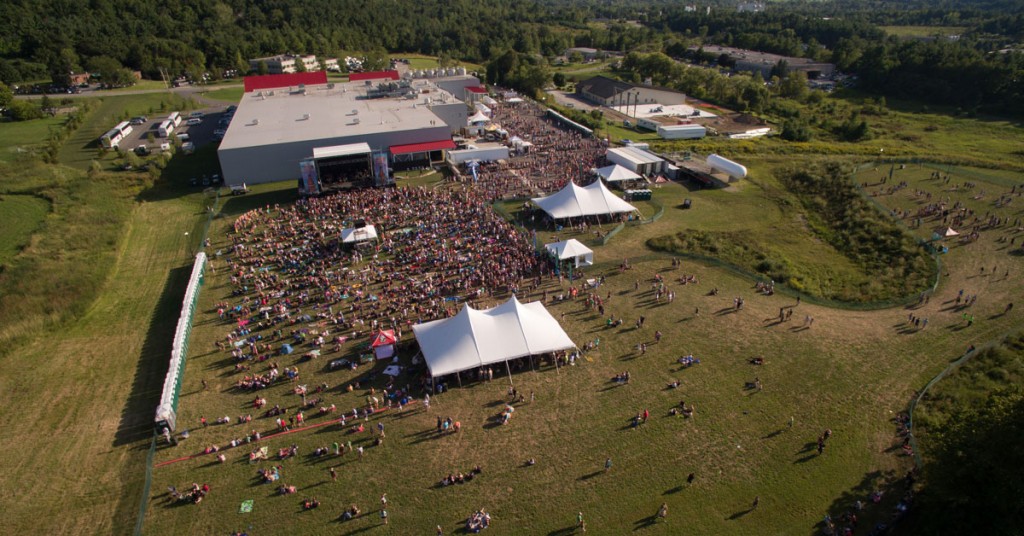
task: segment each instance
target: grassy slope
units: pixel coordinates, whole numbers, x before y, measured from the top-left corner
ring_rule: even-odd
[[[45,199],[28,195],[6,195],[0,197],[0,226],[4,231],[0,236],[0,265],[6,264],[27,244],[31,236],[38,228],[50,210],[50,203]]]
[[[223,88],[210,91],[203,94],[204,97],[222,101],[236,103],[241,100],[241,98],[244,92],[244,88],[240,87],[235,88]]]

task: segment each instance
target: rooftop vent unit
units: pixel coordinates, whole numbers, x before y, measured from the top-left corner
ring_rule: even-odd
[[[254,96],[257,97],[263,97],[263,92],[261,91],[257,91]]]
[[[248,125],[248,126],[252,126],[259,125],[259,120],[258,118],[254,118]]]
[[[351,116],[355,116],[358,115],[358,111],[357,109],[354,109],[349,113],[345,115]]]
[[[356,125],[360,124],[360,119],[358,118],[354,118],[350,124],[351,125]]]
[[[335,83],[328,83],[327,85],[327,89],[330,90],[335,88]]]
[[[302,115],[300,119],[302,121],[309,120],[310,118],[310,114],[306,113]]]

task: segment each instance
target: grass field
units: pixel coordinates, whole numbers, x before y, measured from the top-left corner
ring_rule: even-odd
[[[409,60],[409,69],[423,69],[438,68],[438,62],[436,57],[417,54],[393,54],[392,58],[404,58]],[[484,67],[478,64],[460,61],[456,61],[456,65],[465,67],[469,71],[483,72]]]
[[[825,511],[836,514],[873,489],[889,489],[910,462],[896,455],[893,415],[904,408],[910,394],[972,341],[993,337],[1021,319],[1016,316],[981,322],[966,330],[944,303],[968,282],[986,297],[976,312],[986,317],[1021,287],[1016,278],[974,281],[973,257],[991,258],[1001,250],[993,236],[951,251],[943,260],[946,273],[937,293],[913,313],[933,319],[926,331],[907,328],[906,311],[846,312],[801,303],[790,323],[775,323],[779,308],[793,307],[794,300],[784,295],[755,296],[751,280],[690,262],[673,272],[668,259],[645,252],[644,238],[682,225],[773,230],[781,250],[825,263],[840,256],[801,234],[796,215],[786,215],[760,187],[746,182],[736,189],[689,191],[674,183],[661,188],[655,198],[673,211],[655,224],[632,226],[596,251],[598,263],[586,276],[607,276],[608,313],[626,318],[626,328],[606,329],[602,318],[579,301],[551,307],[578,344],[600,338],[600,345],[576,367],[515,372],[512,377],[519,391],[536,391],[537,402],[521,404],[510,426],[490,425],[509,384],[502,372],[494,384],[472,382],[435,398],[431,410],[379,417],[389,435],[383,446],[372,448],[369,434],[348,435],[336,424],[263,442],[271,450],[299,444],[300,457],[282,462],[284,483],[299,487],[296,496],[277,496],[275,486],[256,483],[255,470],[272,464],[248,465],[245,448],[227,451],[228,463],[221,465],[207,455],[157,468],[146,533],[254,531],[277,533],[300,526],[303,532],[362,532],[378,525],[376,499],[387,492],[392,530],[419,534],[438,524],[453,532],[467,515],[481,506],[492,513],[498,533],[570,533],[576,511],[584,511],[591,531],[613,534],[643,529],[656,533],[675,533],[679,526],[700,534],[785,534],[811,532]],[[267,432],[273,424],[259,418],[251,425],[198,426],[198,419],[249,413],[250,394],[233,392],[232,360],[213,350],[213,341],[231,327],[209,313],[218,301],[229,299],[225,275],[210,276],[199,307],[206,312],[195,331],[179,422],[192,423],[192,437],[180,447],[158,451],[158,464],[257,430]],[[346,386],[367,372],[325,372],[330,353],[311,363],[299,363],[299,353],[276,359],[283,366],[299,365],[302,384],[330,384],[324,401],[344,409],[364,402],[366,387],[348,393]],[[163,489],[195,482],[208,482],[215,491],[199,506],[172,506]],[[653,301],[650,278],[659,273],[671,282],[682,273],[698,275],[699,285],[670,285],[679,295],[672,305]],[[313,448],[347,440],[368,447],[365,459],[311,456]],[[443,475],[481,464],[485,473],[470,484],[445,489],[434,486]],[[299,402],[286,384],[260,392],[273,404],[295,408]],[[438,438],[432,432],[438,415],[462,421],[462,433]],[[699,409],[693,420],[666,416],[668,409],[682,398]],[[926,167],[895,172],[918,188],[929,188]],[[826,427],[836,434],[823,456],[813,454],[813,439]],[[337,526],[340,510],[353,502],[370,514]],[[228,216],[266,201],[242,198],[224,206]],[[860,516],[865,526],[887,517],[891,503]],[[628,418],[647,407],[653,420],[634,431]],[[671,506],[668,524],[654,524],[652,516],[663,501]],[[634,378],[629,386],[616,387],[607,380],[627,368]],[[300,500],[315,495],[325,505],[313,512],[301,512]],[[691,352],[703,362],[684,371],[674,361]],[[226,217],[214,235],[214,248],[225,248]],[[634,271],[621,274],[615,267],[622,257],[630,257]],[[1003,253],[998,262],[1019,270],[1020,259]],[[252,514],[234,513],[245,499],[256,500]],[[674,208],[684,196],[696,199],[689,213]],[[645,328],[634,331],[631,321],[641,314],[649,318]],[[742,312],[731,311],[734,295],[748,300]],[[897,205],[911,189],[878,201]],[[364,338],[345,346],[340,355],[353,355]],[[765,391],[743,389],[757,375]],[[759,368],[747,362],[754,355],[764,356],[767,364]],[[326,471],[336,465],[341,482],[331,483]],[[816,318],[811,329],[802,328],[804,314]],[[651,344],[643,356],[634,347],[643,340]],[[665,333],[661,344],[652,344],[655,329]],[[698,477],[691,487],[682,480],[691,471]],[[613,470],[603,473],[604,458],[613,458]],[[678,391],[664,388],[674,378],[682,383]],[[754,496],[761,497],[758,511],[748,511]],[[537,466],[524,467],[524,459],[537,458]],[[542,234],[544,242],[568,236]],[[222,515],[195,515],[212,508]]]
[[[271,451],[297,443],[301,456],[281,462],[285,483],[299,487],[297,495],[277,496],[272,485],[256,484],[254,466],[244,461],[245,448],[227,450],[228,464],[203,456],[155,467],[151,494],[141,497],[153,416],[184,288],[212,198],[181,185],[207,165],[212,153],[175,158],[155,182],[128,174],[84,175],[97,150],[89,145],[116,118],[161,108],[160,95],[106,97],[60,152],[61,165],[28,164],[0,169],[1,192],[43,196],[52,202],[52,213],[0,276],[0,407],[0,447],[7,455],[0,493],[0,533],[125,534],[134,528],[141,500],[147,507],[142,533],[354,534],[377,529],[378,497],[389,494],[392,531],[399,534],[429,533],[440,523],[451,534],[472,511],[484,507],[495,516],[491,533],[570,534],[581,510],[592,533],[813,534],[824,513],[836,515],[875,489],[888,490],[886,501],[860,515],[863,528],[887,518],[900,494],[896,481],[909,465],[890,420],[926,382],[968,346],[999,337],[1024,322],[1021,308],[1000,316],[1007,302],[1022,293],[1021,233],[1012,224],[984,231],[976,242],[949,242],[938,290],[917,307],[874,311],[831,309],[796,301],[782,289],[773,296],[757,295],[750,277],[688,261],[673,271],[669,258],[646,249],[646,240],[685,228],[732,231],[785,257],[848,277],[844,257],[810,235],[773,174],[793,159],[835,155],[863,161],[885,156],[938,158],[944,165],[897,167],[887,185],[874,184],[887,169],[868,167],[854,177],[882,208],[915,211],[928,204],[925,192],[983,213],[1019,219],[1019,201],[995,202],[1021,181],[1019,129],[1011,122],[896,111],[876,120],[884,144],[786,144],[770,139],[724,145],[718,140],[697,143],[743,160],[753,177],[724,189],[695,191],[671,182],[654,193],[666,215],[655,223],[630,226],[596,251],[597,264],[585,276],[606,276],[607,314],[626,319],[623,327],[612,329],[581,300],[550,306],[577,345],[600,339],[600,344],[573,367],[515,371],[511,378],[520,392],[536,392],[536,401],[520,404],[509,426],[491,425],[509,385],[499,369],[494,383],[471,382],[434,398],[430,412],[417,407],[373,418],[388,427],[385,444],[372,448],[369,434],[347,435],[335,424],[264,441]],[[251,394],[234,392],[233,361],[212,344],[231,328],[214,314],[218,302],[232,299],[223,259],[215,257],[200,300],[181,400],[180,424],[194,433],[177,448],[160,448],[155,462],[169,462],[273,425],[267,420],[202,428],[197,420],[250,413]],[[327,359],[358,353],[365,335],[316,361],[298,364],[305,384],[329,383],[326,400],[344,411],[365,401],[366,387],[348,392],[346,386],[370,371],[324,371]],[[292,183],[285,182],[226,199],[213,223],[211,252],[227,251],[232,220],[248,209],[295,201]],[[213,493],[200,505],[171,506],[166,486],[186,487],[193,482],[210,483]],[[368,448],[364,459],[309,456],[314,448],[349,439]],[[471,483],[443,488],[434,486],[444,475],[479,465],[484,473]],[[300,401],[285,384],[261,392],[273,404],[295,408]],[[679,295],[672,304],[655,301],[650,288],[656,273]],[[436,416],[462,421],[462,433],[441,437],[433,434]],[[670,417],[667,410],[682,400],[697,407],[694,419]],[[336,521],[341,509],[354,502],[367,514],[351,522]],[[827,427],[835,433],[822,457],[813,453],[814,440]],[[958,309],[954,302],[958,289],[981,297],[969,310]],[[649,408],[651,421],[633,430],[628,419]],[[303,512],[299,502],[312,495],[324,502],[318,510]],[[675,359],[692,352],[702,363],[682,370]],[[628,368],[631,385],[614,386],[609,377]],[[907,324],[908,313],[931,319],[924,330]],[[663,501],[671,509],[666,523],[657,523],[654,514]],[[928,240],[936,221],[909,231]],[[776,324],[779,309],[794,308],[794,319]],[[245,499],[256,500],[252,514],[236,513]],[[681,274],[697,275],[699,285],[675,283]],[[401,357],[407,362],[414,354],[408,333]],[[542,288],[553,292],[568,285],[548,279]],[[743,388],[756,376],[764,385],[761,391]],[[616,267],[627,256],[634,268],[623,274]],[[277,360],[290,367],[304,350]],[[743,310],[732,311],[734,296],[747,300]],[[639,314],[648,318],[644,329],[631,328]],[[328,466],[337,466],[339,483],[330,482]],[[692,210],[677,208],[683,198],[694,199]],[[570,234],[539,233],[544,242]],[[748,363],[753,355],[766,358],[763,367]],[[642,356],[634,348],[643,341],[650,345]],[[431,187],[429,176],[409,181]],[[961,314],[977,315],[969,328]],[[645,216],[658,205],[644,203]]]
[[[241,98],[244,93],[244,88],[240,87],[235,88],[225,88],[213,90],[203,93],[203,96],[207,98],[228,102],[236,103],[241,100]]]
[[[880,28],[888,35],[912,38],[925,38],[927,37],[959,35],[966,31],[968,27],[960,26],[881,26]]]
[[[50,203],[45,199],[29,195],[2,195],[0,199],[0,226],[4,231],[0,236],[0,266],[4,265],[14,258],[29,241],[30,237],[40,226],[50,209]]]
[[[17,159],[20,155],[34,147],[44,144],[51,129],[60,127],[64,122],[66,118],[62,116],[34,120],[18,122],[0,122],[0,165]]]

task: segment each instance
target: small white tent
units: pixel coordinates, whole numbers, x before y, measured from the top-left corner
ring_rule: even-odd
[[[573,259],[577,268],[581,266],[589,266],[593,264],[593,251],[575,239],[569,239],[569,240],[545,245],[545,249],[555,254],[559,260]]]
[[[514,296],[503,304],[488,310],[476,310],[467,305],[454,317],[413,325],[413,331],[432,377],[437,377],[513,359],[571,348],[576,346],[558,323],[540,302],[521,303]]]
[[[630,180],[634,180],[641,179],[641,176],[626,168],[617,164],[614,164],[597,170],[598,175],[608,183]]]
[[[467,119],[467,124],[487,123],[491,122],[491,118],[484,114],[482,111],[478,111],[477,113]]]
[[[364,241],[375,240],[377,237],[377,233],[373,225],[365,225],[367,226],[356,228],[349,228],[343,229],[341,234],[342,242],[350,244]]]
[[[581,187],[571,182],[558,192],[546,197],[531,199],[534,203],[556,220],[565,218],[596,215],[609,215],[636,211],[637,209],[625,201],[611,193],[600,179],[585,187]]]

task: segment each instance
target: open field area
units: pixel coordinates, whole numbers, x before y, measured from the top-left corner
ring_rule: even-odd
[[[962,34],[967,28],[963,26],[882,26],[881,29],[888,35],[892,35],[901,37],[922,38],[939,36],[943,37]]]
[[[234,219],[250,210],[295,202],[293,182],[257,187],[246,196],[220,198],[210,230],[212,263],[200,298],[179,410],[179,427],[192,433],[176,447],[158,446],[149,494],[143,495],[152,418],[192,257],[200,248],[212,197],[185,184],[216,164],[212,145],[187,158],[175,157],[156,177],[84,172],[98,153],[90,144],[116,118],[188,103],[164,103],[159,95],[105,97],[59,153],[62,165],[4,169],[2,215],[22,213],[18,223],[41,222],[16,239],[30,246],[10,258],[0,276],[0,362],[6,370],[0,404],[16,409],[0,417],[8,463],[0,498],[7,507],[0,529],[5,533],[124,534],[141,522],[142,533],[356,534],[380,529],[379,497],[387,493],[390,530],[400,533],[458,532],[467,516],[482,507],[494,517],[490,534],[570,534],[581,511],[591,533],[814,534],[824,513],[839,514],[873,491],[885,491],[885,499],[861,513],[861,528],[890,518],[912,459],[902,454],[893,418],[920,387],[970,346],[995,339],[1021,325],[1021,309],[1003,312],[1022,288],[1021,172],[1017,124],[892,110],[877,120],[878,139],[858,144],[789,144],[776,140],[686,142],[672,148],[722,151],[747,164],[751,178],[713,190],[673,182],[656,187],[653,201],[636,203],[644,219],[664,210],[656,222],[632,223],[602,246],[593,232],[537,228],[541,244],[574,236],[594,249],[597,264],[575,275],[605,280],[596,291],[605,313],[582,297],[548,304],[577,346],[593,345],[572,367],[536,362],[480,383],[466,373],[424,407],[417,373],[400,375],[396,386],[411,385],[416,401],[404,409],[376,412],[358,434],[336,419],[384,388],[383,362],[330,371],[329,360],[365,354],[370,324],[335,350],[306,361],[307,344],[238,372],[235,359],[215,344],[238,324],[216,314],[221,302],[236,303],[228,267]],[[945,239],[938,287],[921,303],[871,310],[815,299],[832,286],[869,277],[847,252],[830,244],[803,199],[780,178],[795,160],[863,165],[851,177],[882,217],[917,239],[930,240],[938,227],[952,226],[962,235]],[[650,241],[685,231],[727,234],[730,244],[803,269],[801,301],[784,280],[772,296],[756,291],[754,283],[767,279],[741,257],[673,263],[671,254],[650,250]],[[297,385],[327,385],[296,432],[274,437],[275,422],[251,407],[255,393],[234,387],[245,374],[265,373],[270,362],[299,370],[299,380],[277,383],[257,393],[295,415],[303,400],[292,392]],[[224,450],[225,464],[201,451],[248,435],[256,429],[271,459],[250,465],[251,444]],[[523,287],[518,298],[531,302],[568,292],[570,281],[546,277],[537,288]],[[193,483],[210,485],[211,493],[198,505],[170,501],[169,485],[183,491]],[[511,382],[524,397],[508,425],[495,424]],[[446,191],[460,188],[431,173],[399,184]],[[482,473],[466,484],[438,486],[442,477],[480,465]],[[881,155],[939,160],[939,165],[870,163]],[[315,449],[350,442],[366,452],[314,456]],[[288,327],[350,335],[314,318]],[[418,351],[408,329],[398,356],[406,366]],[[930,206],[940,202],[966,210],[958,223]],[[462,425],[458,433],[438,434],[435,421],[448,416]],[[261,484],[255,470],[280,466],[281,481]],[[363,513],[343,523],[338,515],[354,503]],[[834,434],[820,455],[815,440],[827,428]],[[683,401],[695,411],[691,418],[669,413]],[[258,331],[276,352],[282,343],[266,328]],[[654,292],[660,280],[676,295],[671,302]],[[51,208],[21,203],[27,195],[41,196]],[[299,455],[277,461],[278,450],[294,445]],[[953,130],[972,132],[976,138],[958,145]],[[508,297],[499,293],[476,302],[491,307]],[[304,512],[301,501],[314,496],[323,505]],[[978,299],[969,307],[957,302],[959,290]],[[378,423],[387,431],[382,445],[373,444]],[[519,202],[503,205],[520,224]],[[630,419],[647,409],[651,417],[635,427]],[[338,412],[320,417],[315,408],[332,404]],[[296,494],[279,495],[278,485],[296,486]],[[688,354],[701,361],[688,367],[677,361]],[[628,369],[628,386],[610,379]],[[665,521],[655,515],[663,502],[670,508]],[[239,513],[240,504],[251,498],[252,513]],[[252,413],[252,423],[236,424],[239,416]],[[624,324],[609,328],[607,318],[621,318]],[[369,257],[351,267],[371,269]]]
[[[17,255],[28,242],[31,236],[38,228],[49,211],[50,203],[45,199],[28,195],[5,195],[0,197],[0,226],[5,230],[0,237],[0,265],[4,265]]]
[[[244,93],[244,87],[237,87],[233,88],[225,88],[212,90],[202,94],[205,98],[233,103],[237,103],[241,98]]]
[[[65,117],[60,116],[49,118],[20,122],[0,123],[0,145],[3,149],[0,153],[0,164],[13,161],[22,153],[29,150],[33,147],[44,144],[51,128],[56,128],[63,124]]]
[[[746,182],[725,190],[689,191],[677,184],[665,185],[655,197],[672,212],[654,224],[630,226],[597,251],[599,264],[585,275],[607,277],[598,294],[609,294],[604,318],[580,299],[551,306],[577,344],[600,340],[576,365],[557,371],[550,365],[512,373],[518,392],[536,392],[536,401],[521,403],[509,426],[492,424],[510,385],[502,370],[493,383],[466,380],[465,386],[434,397],[429,411],[421,403],[371,416],[367,428],[383,423],[388,435],[383,445],[374,447],[370,430],[361,434],[308,410],[306,416],[315,428],[261,441],[273,459],[249,465],[250,446],[226,450],[227,463],[219,464],[209,455],[177,459],[257,430],[269,434],[275,425],[251,408],[252,393],[236,392],[233,361],[212,344],[233,326],[210,313],[219,301],[231,300],[225,274],[209,277],[200,305],[208,319],[196,328],[181,420],[193,423],[191,437],[179,447],[159,450],[147,525],[149,531],[225,532],[251,526],[274,533],[300,522],[311,534],[328,531],[360,532],[379,525],[377,498],[388,493],[390,522],[398,530],[423,533],[438,523],[451,532],[477,507],[492,513],[497,532],[571,532],[577,511],[584,511],[590,531],[621,534],[637,528],[671,534],[681,524],[698,533],[812,533],[823,512],[838,512],[875,489],[899,496],[898,480],[910,462],[899,454],[892,416],[904,409],[910,394],[973,341],[991,339],[1020,320],[1014,314],[966,325],[948,304],[967,283],[984,297],[970,312],[989,319],[1020,287],[1017,279],[999,276],[978,280],[969,259],[999,257],[1008,269],[1019,270],[1019,257],[1007,255],[998,239],[1012,229],[984,233],[980,240],[949,250],[938,291],[908,310],[931,321],[924,329],[906,323],[907,309],[860,312],[817,307],[782,294],[761,297],[752,290],[753,280],[689,261],[674,269],[668,256],[653,255],[643,249],[644,238],[683,224],[751,231],[764,227],[784,236],[807,234],[778,226],[787,219],[777,197],[756,192],[765,187]],[[367,385],[383,389],[382,363],[355,371],[328,371],[327,360],[359,355],[369,336],[365,330],[356,340],[309,362],[301,358],[306,346],[291,355],[271,358],[283,367],[298,366],[301,380],[259,391],[270,403],[297,410],[302,400],[290,392],[296,384],[329,385],[321,401],[343,410],[366,403]],[[914,185],[875,199],[896,209],[913,188],[929,190],[929,167],[894,170],[895,181]],[[776,244],[781,250],[824,265],[843,257],[807,236],[802,242]],[[214,492],[199,506],[177,506],[162,491],[168,486],[182,487],[193,481],[209,483]],[[297,487],[296,495],[280,496],[274,484],[261,484],[254,471],[280,465],[283,484]],[[480,464],[484,472],[470,483],[448,488],[435,485],[443,476]],[[315,456],[313,451],[336,441],[366,448],[365,455]],[[657,274],[678,294],[673,303],[655,300],[651,286]],[[463,424],[461,433],[441,436],[434,431],[436,418],[449,416]],[[894,503],[886,502],[861,516],[865,525],[887,518]],[[527,300],[564,291],[568,284],[547,279]],[[835,434],[823,456],[813,453],[814,437],[827,427]],[[693,419],[667,415],[681,398],[698,409]],[[242,198],[225,204],[226,215],[266,202]],[[365,514],[352,521],[338,522],[340,511],[354,502]],[[213,249],[225,250],[227,217],[215,228]],[[296,444],[299,456],[282,461],[273,460],[276,450]],[[670,505],[669,521],[663,526],[652,516],[663,501]],[[635,429],[628,419],[647,408],[653,416]],[[324,506],[302,513],[301,500],[315,496]],[[630,385],[617,385],[609,379],[623,370],[631,371]],[[675,360],[690,353],[702,363],[684,369]],[[232,424],[198,426],[201,415],[211,422],[225,414]],[[684,196],[697,200],[689,213],[675,208]],[[779,308],[796,310],[795,318],[777,323]],[[255,504],[251,514],[232,514],[248,498]],[[626,319],[624,327],[605,328],[608,315]],[[630,257],[633,268],[623,274],[616,268],[622,257]],[[695,275],[699,284],[678,285],[681,274]],[[234,424],[246,412],[258,418],[248,425]],[[218,509],[224,515],[196,516],[194,510]],[[643,329],[631,326],[638,314],[648,317]],[[405,364],[416,351],[407,345],[400,354]],[[574,235],[541,233],[544,242]],[[747,300],[742,310],[733,310],[734,296]],[[756,377],[764,390],[743,388]],[[336,467],[339,482],[332,482],[327,467]],[[761,497],[758,510],[748,509],[754,496]],[[748,363],[754,356],[766,358],[763,366]],[[603,461],[610,456],[614,466],[605,474]],[[690,471],[697,475],[692,486],[684,481]],[[575,235],[594,246],[589,235]],[[678,379],[679,389],[665,388]]]

